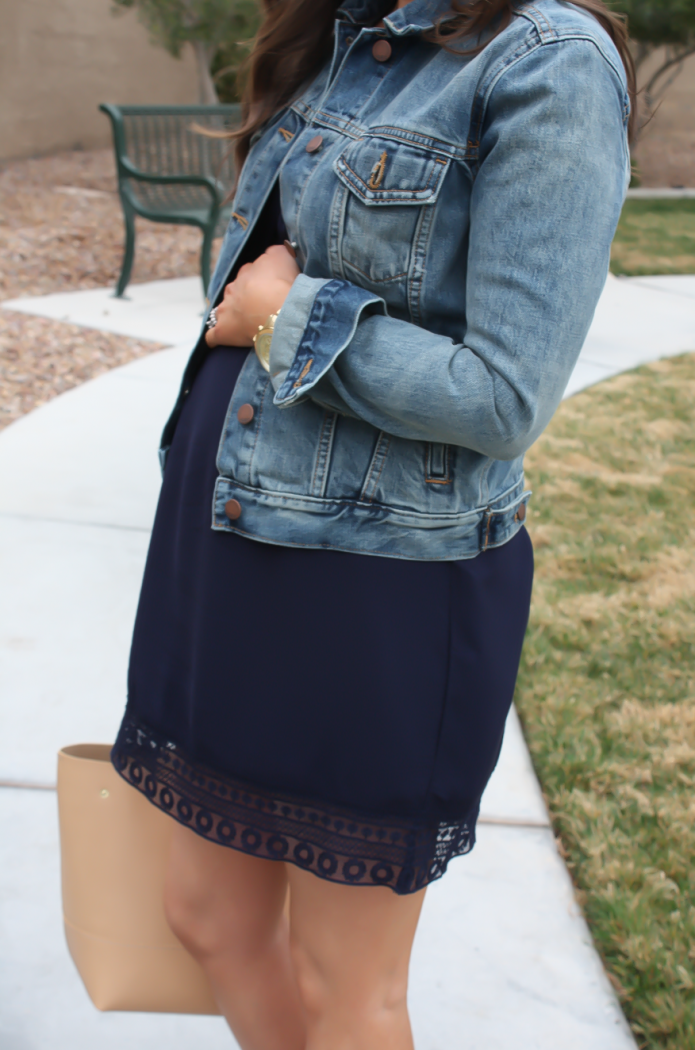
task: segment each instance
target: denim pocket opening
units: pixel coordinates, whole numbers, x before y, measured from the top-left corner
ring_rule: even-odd
[[[435,203],[451,160],[429,150],[412,146],[381,136],[371,136],[351,142],[336,160],[334,168],[339,179],[368,207],[391,205],[410,206]]]

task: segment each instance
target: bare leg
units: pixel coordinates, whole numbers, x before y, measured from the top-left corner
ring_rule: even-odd
[[[307,1022],[306,1050],[414,1050],[406,1000],[410,953],[425,891],[401,897],[384,887],[356,887],[328,882],[288,864],[290,888],[290,923],[292,955]]]
[[[283,912],[287,889],[287,871],[282,862],[261,859],[212,843],[177,824],[174,829],[165,889],[165,909],[169,923],[180,940],[203,967],[211,983],[219,1006],[243,1050],[304,1050],[306,1042],[305,1019],[291,962],[287,919]]]

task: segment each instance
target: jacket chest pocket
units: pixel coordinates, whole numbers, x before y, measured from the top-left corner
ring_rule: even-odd
[[[336,246],[343,277],[365,287],[374,288],[390,302],[405,307],[412,298],[414,287],[422,273],[435,205],[450,161],[432,151],[412,146],[384,137],[371,136],[351,143],[336,160],[334,170],[344,188],[342,195],[342,220],[337,226],[340,230],[340,243]]]

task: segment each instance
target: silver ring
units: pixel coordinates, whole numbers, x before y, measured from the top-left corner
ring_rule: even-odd
[[[210,312],[208,318],[206,322],[206,326],[208,329],[212,329],[218,324],[217,312],[216,308],[212,308]]]

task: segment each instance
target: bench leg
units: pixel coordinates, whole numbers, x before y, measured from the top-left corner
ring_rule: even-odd
[[[210,222],[207,227],[203,229],[203,239],[201,249],[200,265],[204,296],[207,296],[211,275],[210,270],[211,254],[217,216],[216,215],[214,221]]]
[[[124,254],[121,272],[117,285],[115,293],[116,297],[122,297],[126,287],[129,282],[133,263],[135,246],[135,215],[131,208],[124,204],[123,206],[125,233],[125,239]]]

